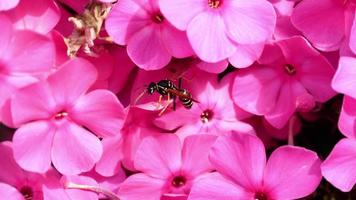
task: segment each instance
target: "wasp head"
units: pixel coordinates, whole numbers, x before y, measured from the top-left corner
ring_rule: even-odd
[[[153,94],[157,89],[157,84],[155,82],[151,82],[147,88],[148,95],[149,94]]]

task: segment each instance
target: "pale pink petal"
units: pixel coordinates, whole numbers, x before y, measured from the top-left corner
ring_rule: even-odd
[[[353,52],[354,53],[356,54],[356,18],[355,20],[354,18],[353,23],[350,35],[350,39],[349,44],[350,48]]]
[[[0,11],[11,10],[9,9],[15,8],[18,4],[20,0],[4,0],[0,1]]]
[[[266,67],[262,68],[257,66],[252,66],[250,68],[238,71],[235,78],[233,85],[232,92],[232,96],[234,101],[238,106],[247,111],[258,115],[262,115],[267,113],[272,110],[275,106],[276,100],[278,97],[278,92],[282,84],[282,80],[280,80],[279,75],[275,70]]]
[[[3,183],[0,182],[0,194],[1,198],[10,200],[24,200],[24,198],[20,192],[15,188],[7,184]]]
[[[168,178],[171,174],[175,172],[180,168],[181,164],[181,145],[180,141],[176,135],[172,134],[166,134],[168,135],[163,135],[156,138],[152,137],[148,137],[143,140],[140,145],[138,149],[134,160],[135,168],[151,176],[155,177],[164,178]]]
[[[231,133],[224,136],[219,137],[216,142],[213,146],[210,155],[210,159],[213,165],[218,172],[222,174],[230,180],[242,187],[248,190],[253,191],[261,187],[266,160],[265,150],[262,142],[256,136],[248,134],[236,133]]]
[[[340,46],[341,41],[343,40],[345,28],[344,29],[345,23],[344,9],[342,4],[340,2],[342,1],[326,0],[317,1],[311,0],[304,0],[299,3],[295,8],[291,17],[291,21],[296,28],[303,32],[303,33],[317,48],[322,50],[327,51],[337,50]]]
[[[94,192],[78,189],[65,189],[66,194],[68,195],[69,199],[82,200],[97,200],[99,195]],[[81,176],[63,176],[61,180],[65,185],[69,185],[71,183],[82,185],[86,185],[98,187],[98,183],[93,179],[89,177]]]
[[[260,43],[256,44],[246,45],[241,45],[237,46],[237,49],[235,53],[230,57],[229,56],[229,61],[234,67],[239,68],[244,68],[249,66],[253,64],[261,55],[263,51],[264,45],[264,43]]]
[[[22,126],[18,129],[16,131],[13,138],[13,145],[14,157],[17,163],[25,170],[34,172],[43,173],[50,169],[51,165],[51,155],[50,157],[51,147],[54,135],[54,129],[48,122],[44,121],[36,121]]]
[[[190,175],[190,176],[194,177],[201,174],[205,172],[211,171],[213,169],[208,158],[209,152],[211,147],[215,141],[217,137],[210,135],[194,135],[186,138],[184,141],[182,152],[182,171],[184,171]]]
[[[89,132],[75,124],[68,122],[64,122],[64,124],[60,125],[57,129],[56,133],[53,140],[53,145],[51,153],[52,161],[54,165],[59,172],[63,174],[69,175],[80,174],[78,173],[89,171],[100,158],[103,152],[102,145],[99,139]]]
[[[140,4],[133,0],[121,0],[120,3],[114,5],[110,13],[105,22],[105,28],[109,34],[117,44],[123,45],[127,44],[128,40],[138,31],[145,27],[150,21],[150,18],[146,10],[143,9]]]
[[[92,131],[96,134],[100,136],[112,136],[118,134],[123,125],[125,116],[124,108],[114,94],[108,91],[104,90],[95,90],[79,98],[76,102],[73,108],[70,112],[71,116],[76,123],[86,127]]]
[[[248,193],[245,189],[231,181],[225,178],[218,173],[211,173],[197,180],[194,184],[191,190],[188,200],[224,200],[249,199],[253,199],[254,195],[253,193]]]
[[[204,129],[203,131],[204,126],[202,126],[200,122],[199,123],[189,124],[185,125],[178,129],[175,133],[180,139],[182,141],[184,141],[186,137],[193,135],[200,134],[205,134]],[[211,132],[208,134],[217,134],[215,133],[211,133]]]
[[[156,200],[160,199],[165,182],[164,180],[153,178],[144,174],[140,173],[131,176],[124,181],[120,186],[120,188],[118,194],[121,200]]]
[[[354,167],[356,164],[356,141],[353,139],[343,139],[337,143],[332,151],[329,155],[327,159],[322,163],[321,168],[322,173],[325,178],[332,184],[339,189],[344,192],[348,192],[352,189],[356,182],[356,168]]]
[[[0,25],[2,28],[2,32],[0,35],[0,59],[2,60],[3,55],[8,49],[9,43],[11,42],[11,38],[13,33],[13,30],[11,22],[6,16],[2,15],[0,15]]]
[[[103,148],[103,154],[101,158],[96,165],[95,170],[100,174],[104,176],[112,176],[116,174],[117,172],[121,170],[121,161],[123,157],[122,148],[122,142],[121,137],[122,136],[118,135],[116,137],[112,138],[105,138],[102,140]]]
[[[211,73],[215,73],[217,74],[223,72],[228,66],[229,62],[226,60],[221,61],[216,63],[209,63],[202,61],[196,64],[196,68],[197,67],[202,70]]]
[[[11,106],[12,118],[14,125],[18,126],[27,122],[36,120],[47,119],[52,117],[56,105],[51,95],[52,95],[47,83],[43,81],[36,83],[31,85],[21,90],[12,98],[11,102]]]
[[[14,159],[13,155],[12,144],[11,142],[4,142],[0,143],[0,158],[1,156],[0,163],[0,182],[9,183],[7,184],[14,185],[25,178],[25,174],[24,171],[20,168]]]
[[[84,59],[79,58],[75,58],[70,60],[62,65],[58,71],[57,71],[48,78],[48,82],[51,88],[54,97],[57,104],[62,105],[66,105],[74,103],[77,98],[84,94],[95,81],[97,77],[97,72],[94,66],[88,61]]]
[[[343,134],[347,137],[355,139],[356,137],[356,99],[353,98],[345,95],[343,103],[342,108],[339,119],[338,126],[342,134]]]
[[[163,26],[161,30],[161,37],[164,42],[165,46],[172,56],[177,58],[181,58],[188,57],[194,55],[194,53],[190,44],[187,37],[186,32],[178,30],[167,22]]]
[[[181,30],[186,30],[189,23],[193,18],[201,12],[207,9],[208,7],[207,8],[208,3],[206,1],[202,0],[177,0],[173,1],[169,0],[160,0],[159,3],[160,8],[165,17],[176,27]]]
[[[17,29],[34,31],[42,34],[46,34],[54,28],[58,22],[60,18],[60,10],[56,4],[54,0],[44,0],[26,1],[21,0],[17,7],[7,12],[6,15],[8,15],[14,23],[14,25]]]
[[[154,121],[153,121],[155,125],[166,130],[173,130],[185,125],[187,125],[192,122],[195,122],[196,120],[196,116],[195,114],[191,112],[187,112],[186,108],[181,107],[179,108],[178,108],[173,112],[166,113],[160,117],[155,119]],[[175,103],[179,103],[178,101]]]
[[[155,70],[160,69],[167,65],[171,59],[171,55],[162,40],[160,31],[159,27],[155,27],[158,25],[152,24],[145,27],[138,31],[129,39],[127,49],[128,54],[135,64],[139,67],[145,70]]]
[[[251,0],[247,1],[226,1],[226,6],[222,8],[223,9],[222,15],[227,28],[227,32],[230,38],[240,44],[254,44],[267,41],[271,37],[275,27],[276,21],[276,14],[272,5],[272,4],[267,1],[261,0]]]
[[[207,12],[209,11],[201,13],[193,19],[189,24],[187,31],[188,38],[191,44],[193,49],[200,59],[204,61],[212,63],[221,61],[233,55],[236,50],[236,45],[230,40],[226,34],[225,26],[224,22],[222,18],[218,13],[214,12]]]
[[[71,200],[68,195],[69,194],[66,194],[64,189],[60,187],[55,187],[44,185],[42,186],[43,198],[45,200]]]
[[[272,153],[267,163],[264,176],[264,185],[270,196],[271,194],[271,199],[298,199],[306,196],[312,193],[318,186],[322,178],[320,168],[321,161],[320,160],[315,152],[300,147],[290,146],[285,146],[277,149]]]
[[[354,98],[356,98],[356,72],[355,68],[356,62],[356,58],[350,57],[341,57],[339,62],[339,66],[334,77],[332,81],[332,87],[337,91],[348,95]]]

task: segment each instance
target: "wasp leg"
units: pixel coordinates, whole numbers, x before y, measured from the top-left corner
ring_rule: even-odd
[[[175,112],[176,108],[176,96],[173,96],[173,109]]]
[[[167,96],[167,100],[168,104],[167,102],[166,104],[159,114],[160,117],[165,111],[171,103],[170,93],[168,93]]]
[[[162,100],[163,96],[161,95],[160,94],[159,99],[157,103],[156,110],[158,110],[162,104]]]

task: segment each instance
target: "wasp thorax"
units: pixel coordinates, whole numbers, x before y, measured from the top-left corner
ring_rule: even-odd
[[[217,8],[221,6],[222,2],[222,0],[208,0],[208,4],[210,8]]]
[[[34,193],[31,187],[27,186],[25,186],[21,188],[20,191],[20,192],[23,196],[25,200],[32,200],[34,195]]]
[[[209,122],[213,117],[214,113],[210,110],[206,110],[202,112],[200,116],[202,122],[205,123]]]
[[[177,188],[184,186],[186,183],[186,178],[183,176],[175,176],[172,180],[171,184],[173,184],[171,185]]]
[[[296,74],[296,70],[294,66],[290,64],[285,64],[284,67],[285,70],[288,75],[295,75]]]
[[[157,13],[153,15],[152,18],[153,22],[154,22],[158,24],[163,22],[164,20],[164,18],[162,14],[161,13]]]
[[[60,111],[62,112],[59,112],[54,115],[54,119],[56,120],[60,120],[68,116],[68,113],[64,111]]]

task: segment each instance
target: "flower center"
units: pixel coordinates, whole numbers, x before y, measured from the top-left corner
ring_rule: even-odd
[[[172,181],[171,183],[172,185],[173,186],[177,188],[184,186],[186,183],[186,178],[183,176],[175,176]]]
[[[255,200],[268,200],[268,197],[265,193],[261,192],[257,192],[254,197]]]
[[[32,188],[28,186],[25,186],[21,188],[20,191],[20,192],[23,196],[25,200],[32,200],[34,195]]]
[[[208,0],[208,4],[210,8],[215,8],[213,9],[218,8],[221,6],[223,0]]]
[[[289,75],[295,75],[296,74],[296,70],[294,66],[290,64],[285,64],[284,66],[285,72]]]
[[[54,119],[56,120],[60,120],[68,116],[68,113],[65,111],[60,111],[62,112],[57,112],[59,113],[55,114]]]
[[[205,123],[209,122],[213,117],[214,114],[213,111],[212,111],[208,109],[204,111],[203,111],[200,116],[202,122]]]
[[[161,13],[157,13],[153,15],[152,14],[152,19],[154,23],[159,24],[163,22],[164,20],[164,18],[162,14]]]

